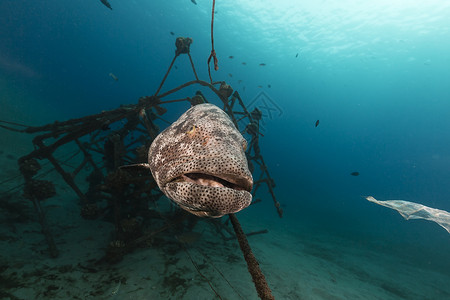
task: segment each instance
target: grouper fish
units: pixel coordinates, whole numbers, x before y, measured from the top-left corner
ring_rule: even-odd
[[[253,180],[245,154],[247,143],[225,112],[213,104],[199,104],[190,108],[176,121],[157,136],[151,145],[148,154],[148,166],[158,186],[164,194],[188,212],[201,217],[220,217],[226,214],[235,213],[249,206],[252,200],[251,192],[253,185]]]

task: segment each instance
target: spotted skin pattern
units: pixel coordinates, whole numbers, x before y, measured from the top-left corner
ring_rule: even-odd
[[[187,211],[201,217],[220,217],[226,214],[235,213],[250,205],[252,198],[251,191],[253,184],[253,179],[249,170],[245,152],[247,142],[236,128],[226,113],[216,106],[211,104],[199,104],[189,109],[175,122],[156,137],[149,150],[148,159],[150,169],[159,187],[165,195]]]

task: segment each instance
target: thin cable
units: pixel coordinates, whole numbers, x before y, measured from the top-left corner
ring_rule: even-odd
[[[219,299],[223,299],[222,298],[214,288],[212,284],[208,278],[204,275],[201,272],[197,264],[192,258],[189,252],[183,242],[180,241],[181,245],[182,243],[183,248],[187,254],[189,258],[199,274],[206,280],[210,287],[214,292]]]
[[[208,262],[221,276],[228,284],[236,293],[241,299],[245,299],[234,287],[227,279],[221,271],[212,263],[212,259],[208,256],[198,249],[196,249],[197,251],[198,252],[205,257]]]

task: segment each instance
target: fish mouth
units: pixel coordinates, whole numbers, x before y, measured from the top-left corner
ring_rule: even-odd
[[[174,178],[169,182],[174,183],[184,182],[196,184],[202,186],[209,187],[224,188],[228,188],[239,191],[244,191],[251,192],[252,187],[252,183],[249,179],[242,176],[222,174],[220,175],[216,175],[205,173],[200,173],[196,172],[194,173],[186,173]]]
[[[174,178],[164,186],[163,190],[167,197],[174,201],[183,209],[191,213],[200,217],[208,217],[217,218],[227,214],[238,212],[244,208],[249,206],[252,200],[252,196],[251,191],[253,183],[252,178],[246,178],[245,176],[231,175],[213,175],[206,173],[200,173],[194,172],[192,173],[185,173]]]

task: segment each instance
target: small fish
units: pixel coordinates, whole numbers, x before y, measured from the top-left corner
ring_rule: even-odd
[[[113,73],[109,73],[109,76],[115,80],[116,81],[118,81],[118,79]]]
[[[246,65],[246,62],[242,62],[242,65]]]
[[[315,123],[315,127],[318,127],[319,123],[319,121],[318,119]]]
[[[233,76],[230,72],[229,75],[228,73],[229,77],[233,77]]]
[[[107,0],[100,0],[102,3],[103,4],[107,7],[112,10],[112,8],[110,4]]]
[[[196,0],[191,0],[192,3],[196,5],[197,5],[197,4]]]
[[[259,66],[266,66],[266,64],[264,63],[260,63]]]
[[[272,85],[268,84],[268,88],[271,88],[271,86]]]
[[[297,58],[299,54],[297,53],[295,57]]]
[[[243,86],[243,90],[244,92],[246,88],[244,87],[246,86]]]
[[[233,59],[235,57],[233,56],[229,56],[229,59]]]
[[[179,68],[175,65],[174,68],[177,69]]]
[[[258,88],[262,88],[262,86],[260,85],[258,85]]]
[[[238,80],[238,84],[242,83],[242,80]]]
[[[351,173],[350,174],[350,175],[355,176],[359,176],[360,173],[356,171]]]
[[[170,31],[170,33],[173,37],[175,35],[174,32]]]

